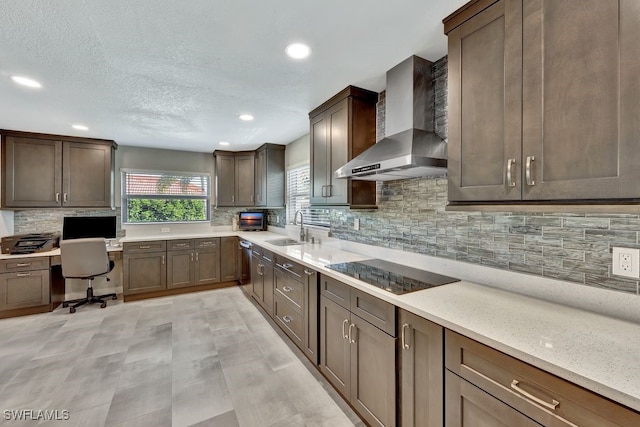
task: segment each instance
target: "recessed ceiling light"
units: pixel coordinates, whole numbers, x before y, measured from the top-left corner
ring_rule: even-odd
[[[26,77],[18,76],[11,76],[11,79],[16,83],[25,86],[33,88],[41,88],[42,86],[40,83],[32,79]]]
[[[285,53],[290,57],[296,59],[302,59],[308,57],[310,54],[311,50],[309,46],[305,44],[301,43],[289,43],[285,48]]]
[[[77,130],[86,131],[89,129],[87,126],[79,124],[75,124],[71,127]]]
[[[230,145],[230,143],[225,141],[221,141],[223,142],[219,142],[219,145],[226,146]]]
[[[246,121],[250,121],[254,119],[254,117],[252,115],[248,114],[241,114],[237,117],[241,120]]]

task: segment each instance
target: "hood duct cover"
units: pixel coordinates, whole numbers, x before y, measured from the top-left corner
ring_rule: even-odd
[[[434,106],[431,73],[432,63],[416,56],[412,56],[387,72],[386,107],[385,131],[389,135],[334,172],[335,178],[347,178],[376,181],[394,180],[415,177],[439,175],[446,173],[447,163],[447,143],[434,132]]]

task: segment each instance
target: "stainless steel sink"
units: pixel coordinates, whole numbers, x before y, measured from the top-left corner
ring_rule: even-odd
[[[268,243],[277,246],[282,246],[301,245],[305,243],[292,239],[288,238],[284,238],[282,239],[278,239],[266,240],[265,243]]]

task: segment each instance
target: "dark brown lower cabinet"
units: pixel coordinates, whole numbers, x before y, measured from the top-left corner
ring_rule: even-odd
[[[321,296],[321,316],[320,341],[321,355],[320,368],[333,386],[348,400],[368,424],[374,426],[396,426],[396,339],[328,298]]]
[[[238,238],[234,236],[220,238],[220,280],[225,281],[230,281],[240,279],[239,249]]]
[[[255,245],[252,248],[252,257],[251,261],[252,267],[252,295],[264,310],[268,313],[270,317],[273,317],[274,297],[274,287],[273,254],[269,251]]]
[[[0,273],[0,311],[48,305],[50,300],[50,278],[48,266],[43,270],[39,270],[16,272]]]
[[[167,288],[171,289],[190,286],[194,283],[194,271],[193,267],[194,257],[194,250],[182,250],[178,251],[167,251]]]
[[[166,290],[166,278],[167,274],[166,263],[166,252],[134,253],[126,254],[127,243],[124,248],[125,253],[123,257],[123,286],[124,294],[127,295]]]
[[[319,353],[318,349],[319,341],[319,290],[318,283],[319,275],[315,270],[304,268],[303,272],[304,276],[303,282],[304,288],[304,296],[305,318],[303,337],[303,350],[306,356],[317,366],[319,362]]]
[[[446,382],[446,427],[453,427],[534,427],[543,425],[534,421],[486,392],[447,370],[445,374]],[[416,424],[415,426],[431,424]]]
[[[219,238],[186,240],[179,243],[170,242],[167,254],[167,288],[171,289],[190,286],[220,282],[220,263]],[[189,249],[172,250],[172,247],[189,247]]]
[[[401,426],[418,426],[441,427],[444,421],[443,396],[444,381],[443,376],[443,327],[404,310],[399,310],[400,340],[400,400],[401,410],[400,414]]]

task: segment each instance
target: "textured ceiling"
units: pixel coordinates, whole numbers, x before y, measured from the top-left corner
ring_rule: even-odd
[[[252,149],[265,142],[286,144],[308,132],[308,112],[349,84],[376,91],[385,89],[384,72],[414,53],[434,62],[446,54],[446,41],[440,20],[463,4],[465,0],[319,0],[314,2],[297,0],[74,0],[1,0],[0,13],[0,128],[112,139],[120,144],[206,152],[219,148],[218,141],[232,142],[228,149]],[[312,47],[312,56],[301,62],[284,56],[284,46],[293,41],[304,41]],[[41,90],[17,86],[8,77],[12,75],[24,75],[43,83]],[[241,122],[236,115],[247,112],[256,116],[253,122]],[[70,128],[73,123],[83,123],[90,128],[86,133]]]

